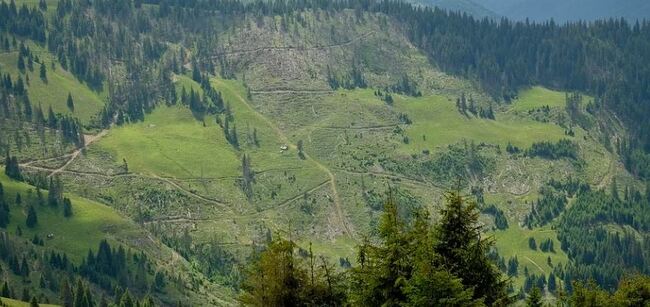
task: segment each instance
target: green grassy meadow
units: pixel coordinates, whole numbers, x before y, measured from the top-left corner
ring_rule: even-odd
[[[545,141],[556,141],[564,137],[564,129],[554,124],[537,122],[529,119],[505,115],[497,113],[497,120],[482,119],[471,116],[467,117],[458,112],[455,105],[455,100],[441,96],[433,96],[416,98],[397,96],[395,104],[397,110],[407,113],[414,123],[405,130],[411,141],[405,148],[418,152],[425,149],[433,150],[438,147],[454,143],[462,139],[499,145],[505,148],[508,142],[523,148],[529,147],[534,142]]]
[[[551,108],[561,108],[565,107],[565,93],[551,90],[540,86],[536,86],[520,92],[518,98],[512,102],[512,109],[518,111],[526,111],[547,106]]]
[[[519,226],[515,224],[505,230],[492,232],[496,242],[496,247],[500,255],[506,259],[506,264],[510,257],[517,256],[519,263],[519,275],[515,278],[516,284],[522,284],[524,280],[524,267],[527,267],[530,274],[543,275],[547,276],[553,271],[553,267],[548,265],[548,257],[550,257],[552,266],[561,264],[565,264],[568,260],[566,253],[561,250],[559,241],[556,235],[556,231],[547,226],[530,230]],[[545,239],[552,239],[553,241],[555,252],[542,252],[539,248],[539,244]],[[538,248],[537,250],[529,249],[528,238],[535,238]]]
[[[0,300],[1,303],[4,304],[9,307],[30,307],[30,302],[26,302],[13,299],[9,298],[2,297]],[[39,304],[39,306],[46,307],[56,307],[61,305],[45,304]]]
[[[61,207],[53,208],[46,204],[42,206],[36,204],[36,191],[34,187],[24,183],[12,180],[5,176],[3,172],[0,176],[0,181],[4,187],[6,199],[13,203],[17,193],[21,194],[22,206],[10,205],[10,223],[6,229],[11,233],[16,235],[17,227],[21,228],[23,237],[30,239],[37,235],[45,241],[45,245],[64,252],[73,260],[79,262],[87,255],[89,249],[95,250],[101,240],[108,239],[113,241],[142,236],[143,232],[132,222],[122,217],[109,207],[74,195],[66,194],[71,200],[73,209],[73,217],[65,218]],[[36,228],[27,228],[25,222],[28,203],[33,203],[37,212],[38,222]],[[46,239],[48,234],[54,234],[54,239]],[[47,191],[43,191],[44,197],[47,200]]]
[[[60,65],[56,64],[56,68],[52,69],[51,63],[56,61],[54,57],[47,50],[40,46],[31,42],[26,42],[34,55],[39,57],[40,61],[46,65],[47,73],[47,81],[41,80],[39,74],[41,64],[34,62],[33,72],[26,68],[24,73],[17,68],[18,54],[17,50],[9,52],[0,53],[0,71],[11,74],[13,80],[15,81],[20,74],[24,81],[28,74],[30,83],[26,85],[31,101],[33,105],[41,105],[45,114],[47,115],[47,110],[50,105],[55,113],[70,114],[76,117],[86,124],[101,110],[105,103],[107,91],[97,92],[92,90],[82,83],[77,80],[71,73],[63,69]],[[66,102],[69,93],[71,93],[74,101],[74,112],[68,109]]]
[[[219,176],[236,176],[240,161],[225,139],[222,131],[213,120],[205,120],[206,127],[194,118],[187,108],[180,106],[160,106],[147,116],[145,121],[113,128],[108,135],[98,143],[99,147],[108,151],[119,161],[126,159],[130,172],[153,174],[161,176],[181,178],[194,178],[202,175]]]

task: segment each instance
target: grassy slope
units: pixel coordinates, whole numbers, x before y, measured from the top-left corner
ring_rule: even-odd
[[[565,264],[568,260],[567,255],[561,250],[559,241],[556,236],[556,232],[548,226],[531,230],[515,225],[511,225],[508,229],[501,231],[495,231],[493,234],[496,240],[496,246],[500,255],[506,259],[506,264],[510,257],[517,256],[519,263],[519,274],[515,281],[516,284],[522,284],[525,278],[524,273],[524,267],[528,267],[529,273],[539,275],[543,274],[547,276],[554,269],[547,262],[547,258],[550,257],[552,265]],[[539,244],[545,239],[553,239],[555,252],[542,252],[539,248]],[[531,237],[535,238],[538,248],[536,251],[529,248],[528,239]]]
[[[25,81],[25,74],[29,75],[30,84],[27,87],[32,104],[35,105],[41,104],[45,113],[50,105],[55,113],[72,114],[84,123],[88,123],[92,117],[100,111],[104,104],[106,97],[106,92],[96,92],[90,89],[85,85],[81,83],[69,72],[64,70],[57,64],[56,69],[52,69],[51,64],[55,59],[49,52],[36,44],[29,42],[27,44],[34,55],[39,57],[41,61],[45,63],[47,71],[47,82],[43,82],[39,76],[40,64],[34,62],[34,68],[33,72],[26,69],[24,75],[17,69],[18,51],[16,50],[10,52],[0,53],[0,70],[4,73],[10,72],[14,81],[20,73]],[[66,104],[68,93],[71,93],[75,104],[75,109],[73,113],[69,110]]]
[[[3,304],[5,304],[9,307],[29,307],[31,303],[27,302],[21,301],[3,297],[0,300]],[[56,307],[60,305],[46,304],[39,304],[39,306],[44,307]]]
[[[565,93],[551,90],[543,87],[536,86],[529,89],[521,91],[517,100],[512,103],[512,109],[518,111],[526,111],[546,106],[553,108],[560,107],[565,107]]]
[[[503,147],[509,142],[517,146],[525,148],[536,142],[545,140],[554,141],[564,137],[564,130],[557,125],[537,122],[528,119],[508,116],[497,113],[497,120],[490,120],[464,116],[457,111],[454,101],[441,96],[434,96],[418,98],[400,97],[396,98],[396,109],[409,115],[414,122],[407,130],[411,142],[406,148],[419,152],[424,149],[432,149],[465,139],[499,145]],[[426,135],[426,140],[421,137]]]
[[[288,142],[271,123],[252,109],[247,102],[245,89],[239,82],[219,79],[212,79],[213,84],[222,94],[231,107],[240,142],[240,149],[236,150],[226,141],[221,127],[216,124],[214,116],[206,116],[202,122],[196,119],[186,106],[159,106],[140,123],[129,124],[115,128],[89,151],[90,159],[100,159],[105,151],[114,160],[110,163],[121,164],[123,157],[127,160],[130,172],[135,175],[170,177],[178,186],[172,188],[176,190],[180,187],[208,198],[222,201],[234,212],[221,210],[209,215],[210,219],[200,222],[194,234],[199,241],[216,238],[221,242],[233,242],[250,243],[250,232],[255,231],[255,224],[263,224],[275,230],[285,230],[294,226],[286,225],[298,220],[305,220],[295,208],[305,193],[319,193],[326,188],[327,177],[313,161],[300,159],[294,146],[284,153],[279,148]],[[241,174],[241,156],[244,152],[250,156],[256,180],[254,187],[257,196],[253,199],[247,200],[241,190],[237,181]],[[198,84],[184,76],[175,76],[177,88],[200,90]],[[256,128],[260,147],[248,144],[246,136]],[[201,211],[216,208],[214,203],[207,207],[199,207]],[[185,216],[191,208],[177,208]],[[300,179],[295,183],[287,179],[292,176]],[[200,199],[191,198],[191,202],[200,203]],[[207,213],[198,213],[199,218]]]
[[[194,118],[189,110],[182,106],[161,106],[148,115],[145,121],[116,128],[111,131],[107,137],[100,142],[99,146],[108,150],[120,161],[125,158],[128,163],[130,172],[153,173],[158,175],[182,178],[198,177],[202,174],[218,176],[233,176],[238,174],[239,159],[225,139],[220,129],[215,128],[216,124],[213,119],[205,119],[206,127]]]
[[[147,116],[145,121],[116,128],[110,132],[108,136],[100,141],[98,145],[112,153],[120,162],[123,157],[127,159],[130,171],[149,173],[180,178],[190,178],[204,175],[208,177],[231,176],[238,176],[241,172],[240,152],[234,149],[226,140],[222,129],[216,124],[214,116],[206,116],[202,122],[197,120],[185,106],[178,105],[169,107],[160,106]],[[272,169],[303,167],[314,167],[299,160],[295,154],[282,154],[279,149],[285,142],[278,137],[273,129],[246,106],[243,97],[245,90],[236,82],[214,79],[214,84],[223,94],[226,101],[230,102],[242,149],[252,156],[253,166],[256,171]],[[246,131],[256,129],[261,144],[260,148],[245,145]],[[184,85],[188,91],[192,88],[200,91],[199,85],[185,76],[177,76],[179,87]]]
[[[96,250],[101,240],[106,239],[114,246],[118,243],[123,244],[129,248],[147,253],[151,260],[160,266],[156,269],[165,269],[172,270],[181,278],[191,278],[200,281],[200,289],[194,289],[195,293],[204,295],[196,302],[206,303],[202,299],[209,298],[212,303],[219,302],[224,305],[231,305],[232,293],[228,290],[221,288],[216,289],[211,286],[204,288],[205,282],[202,275],[195,275],[181,259],[179,255],[173,253],[170,249],[158,242],[153,240],[149,234],[132,221],[121,216],[111,208],[105,205],[67,193],[65,196],[71,199],[74,215],[67,219],[63,217],[62,208],[52,208],[46,205],[42,207],[35,205],[37,212],[38,224],[34,229],[27,228],[25,224],[27,204],[31,202],[35,203],[35,188],[27,184],[12,180],[5,176],[3,168],[0,178],[6,197],[12,204],[17,192],[22,196],[22,207],[10,205],[11,220],[7,228],[8,233],[15,234],[18,226],[22,229],[23,238],[32,239],[36,234],[44,240],[46,248],[52,248],[66,253],[71,260],[78,264],[85,258],[89,249]],[[168,287],[167,292],[172,298],[176,290]],[[54,239],[45,239],[49,233],[54,234]],[[46,200],[47,191],[43,191]],[[36,283],[38,279],[31,280]]]
[[[404,127],[411,140],[410,144],[399,144],[394,153],[412,153],[427,149],[434,150],[464,139],[504,146],[509,142],[524,148],[537,141],[545,140],[554,141],[565,137],[563,129],[552,123],[542,123],[517,114],[498,112],[496,121],[480,119],[459,114],[452,99],[439,95],[431,95],[417,98],[395,95],[395,104],[391,108],[373,95],[373,90],[343,90],[324,97],[315,104],[317,117],[312,120],[300,116],[314,111],[310,108],[306,111],[286,110],[304,126],[293,134],[289,131],[292,140],[305,139],[308,152],[312,152],[321,146],[333,148],[330,140],[317,138],[313,131],[326,131],[337,135],[332,138],[340,144],[342,131],[327,129],[322,127],[357,127],[396,124],[388,121],[389,115],[381,112],[407,113],[414,123]],[[113,152],[118,160],[126,156],[131,171],[183,178],[203,176],[237,176],[240,172],[239,152],[233,149],[224,139],[222,130],[214,122],[214,117],[206,117],[205,126],[194,118],[185,106],[163,107],[157,109],[142,122],[117,128],[99,143],[100,147]],[[242,145],[243,151],[252,155],[256,171],[271,169],[289,169],[297,166],[310,169],[309,163],[296,159],[294,154],[283,154],[277,149],[285,142],[267,121],[272,119],[263,117],[248,107],[245,88],[237,81],[213,79],[213,85],[223,93],[226,102],[230,102],[240,134],[240,140],[244,139],[242,126],[256,127],[262,143],[261,148]],[[556,240],[556,254],[529,250],[526,239],[533,235],[538,241],[555,236],[553,231],[547,228],[530,230],[519,229],[517,217],[509,216],[511,228],[505,231],[495,232],[499,252],[507,259],[515,255],[519,256],[522,267],[527,266],[531,272],[541,273],[535,262],[547,275],[551,270],[545,260],[550,255],[554,264],[566,261],[566,256],[560,249]],[[522,92],[521,97],[508,108],[523,111],[548,105],[554,108],[562,108],[565,94],[541,88],[533,88]],[[340,238],[333,242],[314,240],[314,248],[333,258],[340,256],[353,256],[355,242]],[[228,225],[217,220],[198,223],[199,233],[223,235],[225,230],[245,226]],[[285,228],[281,215],[270,213],[259,215],[259,219],[279,229]],[[198,84],[184,76],[178,76],[176,85],[199,90]],[[521,202],[536,198],[536,186],[526,194],[518,197]],[[542,167],[550,162],[540,161],[533,163],[523,163],[524,167]],[[518,211],[517,216],[525,215],[524,204],[517,204],[512,210]],[[239,233],[229,239],[245,242],[245,234]],[[234,217],[243,225],[251,217]],[[286,210],[285,215],[300,220],[301,218]],[[319,177],[317,172],[308,172],[307,177]],[[552,169],[562,172],[563,167],[561,163]],[[301,239],[302,246],[308,246],[309,239]],[[491,197],[506,200],[512,197]],[[517,284],[524,279],[518,277]]]
[[[5,176],[3,172],[0,176],[0,180],[5,188],[6,198],[11,200],[15,199],[15,194],[20,193],[23,200],[23,207],[11,206],[11,219],[7,230],[14,235],[18,225],[22,228],[24,238],[31,238],[37,233],[39,237],[44,238],[51,233],[55,235],[54,239],[46,241],[46,245],[58,250],[66,252],[71,259],[78,262],[86,256],[89,249],[96,249],[101,240],[107,238],[115,241],[144,235],[134,223],[130,222],[119,215],[109,207],[90,200],[67,194],[72,201],[74,215],[67,219],[63,217],[62,208],[53,208],[47,206],[40,207],[36,205],[38,220],[38,224],[34,229],[27,228],[25,224],[27,203],[35,202],[35,189],[31,186],[24,183],[11,180]],[[44,191],[45,198],[48,192]]]

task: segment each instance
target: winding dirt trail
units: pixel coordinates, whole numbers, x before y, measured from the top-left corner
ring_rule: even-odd
[[[153,178],[167,183],[177,189],[193,197],[212,204],[220,206],[222,208],[230,211],[230,209],[225,202],[218,200],[206,197],[192,191],[186,189],[170,179],[161,177],[157,175],[152,174],[150,178]]]
[[[524,258],[534,265],[544,274],[546,274],[545,270],[538,264],[530,258],[528,256],[524,256]]]
[[[64,171],[81,153],[85,149],[93,143],[99,140],[108,134],[110,128],[107,128],[94,135],[84,135],[84,146],[76,149],[72,152],[60,156],[44,159],[31,161],[19,164],[20,167],[27,167],[36,169],[40,169],[44,171],[49,171],[50,173],[47,177],[49,178],[55,175]],[[31,164],[55,160],[69,156],[70,158],[67,162],[58,168],[54,169],[40,168],[31,166]]]
[[[169,178],[162,177],[155,175],[148,176],[140,174],[131,173],[127,173],[111,175],[92,172],[85,172],[73,170],[66,170],[65,167],[74,159],[70,159],[66,165],[56,169],[49,168],[30,165],[21,165],[21,167],[50,173],[49,177],[56,173],[63,173],[86,176],[94,176],[111,179],[126,177],[137,177],[165,182],[174,188],[179,190],[187,195],[221,207],[223,209],[231,211],[226,202],[206,197],[185,188],[181,186]]]
[[[346,219],[341,206],[341,202],[336,184],[336,178],[332,171],[324,165],[311,157],[308,153],[304,152],[305,160],[312,162],[316,167],[326,173],[329,178],[329,182],[331,183],[332,197],[339,222],[345,232],[350,238],[354,239],[354,235]],[[266,117],[261,114],[254,108],[240,95],[236,91],[231,89],[231,90],[234,95],[248,110],[271,128],[283,143],[287,144],[288,147],[292,149],[297,149],[297,146],[291,142],[281,129],[276,126]]]

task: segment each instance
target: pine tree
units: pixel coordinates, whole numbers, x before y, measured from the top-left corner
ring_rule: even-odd
[[[63,213],[64,217],[68,218],[72,216],[73,214],[72,206],[71,202],[69,198],[64,198],[63,203]]]
[[[133,300],[128,290],[128,288],[120,298],[119,307],[135,307],[135,305]]]
[[[25,63],[23,57],[19,55],[17,65],[17,67],[19,71],[24,73],[25,71]]]
[[[41,64],[40,67],[40,78],[43,82],[47,82],[47,73],[46,69],[45,64]]]
[[[10,219],[10,216],[9,207],[6,202],[2,199],[0,199],[0,228],[6,228],[9,223]]]
[[[74,292],[74,307],[87,307],[86,303],[85,302],[85,293],[84,286],[80,278],[77,282],[76,290]]]
[[[434,260],[438,257],[431,248],[434,234],[430,231],[429,218],[428,214],[424,211],[418,211],[415,215],[410,237],[415,246],[415,250],[411,253],[412,259],[413,271],[405,286],[405,292],[408,299],[404,306],[481,306],[482,302],[473,298],[473,290],[465,288],[461,280],[442,267],[436,265]]]
[[[542,298],[540,289],[536,287],[533,287],[533,288],[526,299],[526,306],[529,307],[541,307],[543,306],[542,302]]]
[[[71,93],[68,94],[66,105],[70,111],[74,112],[74,108],[75,108],[73,99],[71,95]]]
[[[32,296],[32,298],[30,302],[30,307],[38,307],[40,306],[38,302],[38,301],[35,296]]]
[[[26,226],[29,228],[34,228],[38,223],[38,219],[37,214],[35,208],[31,205],[29,205],[28,210],[26,221]]]
[[[404,222],[398,214],[397,205],[390,195],[384,205],[384,211],[379,223],[378,232],[382,245],[378,246],[365,241],[359,246],[358,257],[359,267],[354,270],[352,276],[352,299],[354,303],[359,304],[394,306],[404,304],[407,300],[407,295],[401,284],[401,280],[405,281],[412,270],[408,267],[411,260],[408,256],[412,254],[408,248],[409,243],[404,233]]]
[[[440,262],[453,274],[459,277],[465,286],[474,289],[474,298],[479,299],[483,298],[488,305],[499,304],[506,304],[510,301],[507,295],[506,282],[501,278],[501,274],[488,257],[488,252],[493,245],[493,241],[481,237],[481,227],[478,220],[479,213],[474,202],[467,203],[457,191],[446,194],[447,203],[441,214],[441,220],[436,226],[436,242],[433,250],[441,257]]]
[[[1,296],[4,297],[11,298],[12,296],[11,290],[10,289],[6,280],[5,279],[4,285],[3,283],[2,289],[0,292]]]
[[[28,264],[27,260],[23,255],[22,261],[20,267],[20,272],[23,277],[26,278],[29,276],[30,272],[29,264]],[[26,300],[25,298],[25,301],[29,300],[29,294]]]
[[[60,289],[60,300],[62,304],[63,307],[74,307],[74,296],[71,287],[70,287],[68,279],[64,277],[61,284]]]
[[[29,289],[26,287],[24,287],[23,290],[21,300],[26,302],[29,301],[31,296],[30,297]]]
[[[22,180],[22,176],[17,158],[14,156],[10,156],[8,151],[7,151],[5,159],[5,174],[10,178],[20,181]]]
[[[248,291],[240,298],[244,304],[252,306],[288,306],[296,304],[300,301],[298,293],[301,286],[301,281],[302,277],[296,267],[297,266],[293,253],[295,247],[293,242],[277,239],[270,243],[265,252],[261,254],[259,260],[254,263],[243,286]]]
[[[303,151],[303,142],[302,140],[298,140],[297,144],[298,154],[299,158],[304,160],[305,159],[305,155]]]

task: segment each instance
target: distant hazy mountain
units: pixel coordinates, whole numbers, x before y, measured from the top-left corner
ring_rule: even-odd
[[[530,20],[541,21],[548,20],[552,18],[559,22],[578,20],[592,20],[613,17],[624,17],[632,20],[641,19],[650,19],[650,0],[471,0],[480,6],[499,15],[508,17],[512,19],[522,20],[528,17]]]

